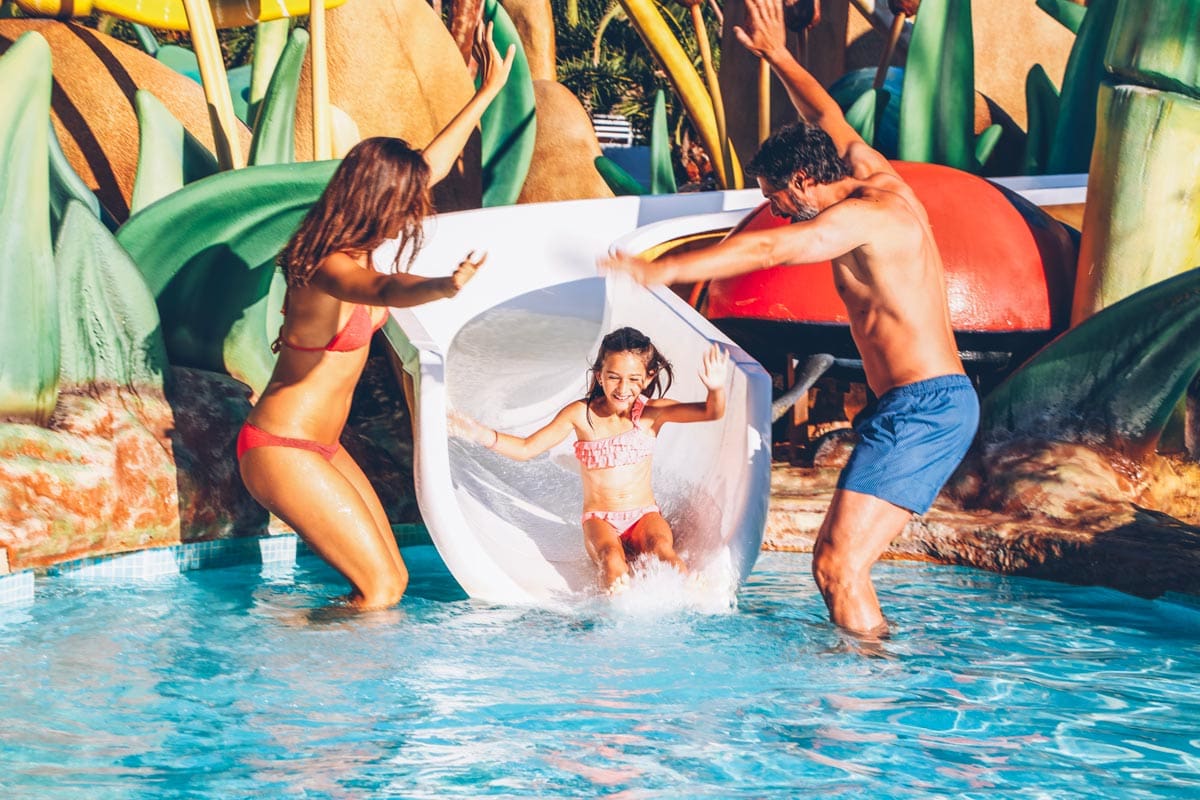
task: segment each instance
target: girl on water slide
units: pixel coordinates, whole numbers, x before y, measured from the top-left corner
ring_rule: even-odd
[[[477,92],[422,152],[396,138],[377,137],[364,140],[347,153],[323,193],[277,259],[288,281],[283,323],[274,349],[280,354],[269,382],[239,433],[237,449],[242,478],[252,497],[296,530],[303,540],[352,583],[349,605],[362,609],[388,607],[400,601],[409,577],[382,505],[362,470],[338,442],[348,416],[353,390],[364,368],[372,334],[386,322],[388,306],[407,307],[457,295],[486,258],[471,251],[448,277],[418,277],[401,271],[401,258],[407,251],[409,265],[421,247],[424,217],[431,212],[430,188],[448,174],[483,113],[507,80],[515,52],[512,47],[502,60],[492,41],[490,25],[477,28],[474,50],[482,82]],[[392,237],[401,241],[391,274],[378,273],[372,265],[372,251]]]
[[[686,573],[686,567],[675,551],[673,532],[656,505],[651,484],[651,459],[658,433],[664,424],[719,420],[725,412],[725,385],[730,371],[728,354],[714,343],[703,357],[698,376],[708,391],[705,402],[684,403],[663,398],[673,379],[672,366],[644,334],[626,326],[605,336],[591,370],[591,385],[587,396],[566,406],[545,426],[524,438],[492,429],[456,412],[450,412],[450,434],[482,445],[515,460],[528,460],[554,447],[573,432],[576,436],[575,455],[580,462],[584,496],[581,520],[587,552],[599,569],[602,583],[608,593],[617,593],[629,585],[629,561],[637,555],[650,554]]]

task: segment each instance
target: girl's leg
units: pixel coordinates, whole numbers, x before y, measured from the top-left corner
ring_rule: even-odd
[[[687,567],[674,550],[673,532],[665,519],[660,513],[654,512],[645,515],[637,521],[625,538],[633,552],[652,554],[661,560],[673,566],[682,573],[688,573]]]
[[[308,545],[348,580],[354,588],[351,598],[352,605],[364,609],[388,607],[399,602],[407,585],[407,574],[392,551],[395,547],[394,538],[390,549],[380,533],[377,519],[357,488],[331,463],[315,452],[283,446],[265,446],[251,449],[242,456],[240,467],[244,483],[256,500],[294,529]]]
[[[628,574],[629,570],[625,557],[624,548],[617,531],[607,522],[593,518],[583,522],[585,546],[589,555],[600,570],[602,582],[606,589],[612,587],[615,582]]]

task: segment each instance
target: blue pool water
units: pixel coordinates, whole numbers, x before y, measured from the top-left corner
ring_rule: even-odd
[[[895,632],[878,653],[864,653],[827,624],[803,555],[764,554],[733,609],[718,613],[663,607],[652,586],[614,606],[595,600],[555,611],[488,606],[465,598],[428,547],[404,551],[416,578],[401,608],[353,618],[326,610],[343,582],[311,555],[274,575],[253,567],[215,569],[133,586],[82,584],[59,578],[40,584],[36,604],[0,609],[0,798],[285,797],[327,798],[574,797],[668,798],[917,797],[1198,797],[1200,791],[1200,612],[1177,604],[1140,600],[1117,592],[1003,577],[964,569],[885,563],[876,568],[877,583]]]

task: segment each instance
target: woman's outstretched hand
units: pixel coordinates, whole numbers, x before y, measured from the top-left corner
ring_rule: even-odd
[[[464,257],[450,277],[450,283],[451,291],[448,296],[453,297],[473,278],[482,264],[486,261],[487,255],[486,251],[477,255],[473,249]]]
[[[486,26],[477,24],[472,49],[472,54],[478,66],[480,81],[480,91],[487,90],[498,92],[507,80],[515,57],[515,45],[510,45],[504,57],[502,58],[492,39],[493,23],[489,22]]]
[[[698,374],[701,381],[709,391],[724,389],[730,373],[730,361],[728,352],[714,342],[702,358],[702,363]]]

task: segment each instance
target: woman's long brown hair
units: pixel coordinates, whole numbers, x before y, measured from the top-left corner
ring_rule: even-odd
[[[346,154],[326,188],[277,258],[289,286],[305,286],[323,259],[336,252],[371,253],[386,240],[398,237],[400,242],[392,269],[398,271],[406,251],[408,267],[423,245],[423,221],[432,209],[428,191],[430,169],[422,155],[400,139],[389,137],[373,137],[361,141]]]

